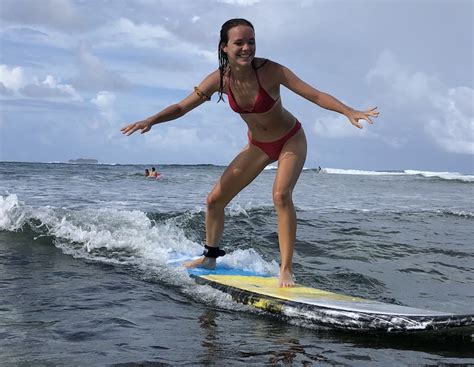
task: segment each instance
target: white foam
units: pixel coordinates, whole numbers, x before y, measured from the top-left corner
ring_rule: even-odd
[[[12,231],[16,231],[22,227],[25,221],[25,214],[20,208],[20,204],[16,195],[12,194],[6,197],[0,196],[0,230]]]
[[[196,285],[193,281],[193,283],[189,285],[182,288],[183,293],[196,300],[199,302],[203,302],[209,305],[216,306],[220,308],[236,311],[257,313],[262,312],[253,307],[239,303],[233,300],[231,295],[218,290],[210,286],[204,285]]]
[[[390,171],[373,171],[367,170],[345,169],[328,168],[324,168],[322,172],[331,174],[352,175],[358,175],[381,176],[394,176],[413,175],[417,175],[429,178],[439,178],[449,180],[458,180],[468,182],[474,182],[474,175],[464,175],[460,173],[456,172],[435,172],[429,171],[407,170],[394,172]]]
[[[279,167],[278,166],[274,164],[271,164],[267,166],[263,169],[266,170],[275,170]],[[311,168],[305,167],[303,167],[302,171],[308,170]]]
[[[376,176],[385,175],[391,175],[396,176],[403,175],[406,173],[400,172],[395,172],[373,171],[360,170],[352,169],[342,169],[328,168],[324,168],[321,172],[332,174],[356,175],[372,175]]]
[[[217,260],[224,265],[234,268],[241,269],[247,271],[254,271],[259,273],[277,276],[279,271],[278,263],[274,260],[270,262],[266,261],[253,249],[238,249]]]
[[[456,210],[453,209],[449,210],[438,210],[437,213],[454,215],[457,216],[467,218],[472,218],[474,217],[474,213],[472,212],[461,210]]]
[[[468,182],[474,182],[474,175],[464,175],[460,173],[456,172],[440,172],[424,171],[410,170],[406,170],[403,172],[409,175],[418,175],[429,178],[439,178],[449,180],[458,180]]]
[[[176,225],[176,220],[168,220],[163,223],[154,223],[144,212],[137,210],[123,210],[107,208],[93,209],[72,209],[48,207],[32,208],[19,201],[18,197],[13,194],[5,197],[0,196],[0,230],[13,231],[18,231],[28,224],[41,235],[55,236],[56,245],[65,252],[76,257],[82,257],[104,261],[138,264],[149,266],[153,264],[163,266],[180,258],[191,258],[202,254],[202,244],[192,241],[186,237],[184,231]],[[253,250],[237,250],[218,260],[229,266],[240,268],[246,270],[272,274],[278,271],[278,265],[274,261],[269,263]],[[248,215],[244,208],[238,206],[233,208],[234,216],[238,213]]]
[[[226,214],[233,217],[243,215],[247,217],[249,217],[249,215],[247,211],[248,210],[251,209],[251,202],[246,205],[247,210],[238,203],[237,201],[233,201],[226,209]]]
[[[250,217],[249,211],[256,209],[260,209],[264,208],[265,209],[269,208],[273,211],[273,206],[266,205],[267,203],[261,204],[263,203],[257,203],[252,201],[248,201],[244,203],[239,201],[239,197],[236,197],[225,209],[225,215],[229,217],[237,217],[243,215],[243,216]],[[206,207],[197,205],[192,209],[187,211],[184,215],[190,215],[206,213]]]

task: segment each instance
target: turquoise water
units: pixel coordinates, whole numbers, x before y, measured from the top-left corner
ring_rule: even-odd
[[[170,265],[177,253],[194,257],[202,252],[206,195],[225,167],[213,166],[162,166],[157,168],[163,175],[159,181],[142,177],[145,165],[87,165],[20,163],[0,163],[0,365],[111,365],[149,362],[164,365],[380,365],[473,364],[474,360],[473,343],[468,341],[366,335],[320,330],[297,319],[276,317],[236,303],[227,295],[205,286],[196,285],[185,272]],[[303,172],[294,193],[298,216],[298,232],[295,257],[295,274],[298,282],[306,285],[375,300],[434,310],[458,313],[474,313],[474,249],[472,244],[474,176],[455,173],[405,171],[391,172],[368,172],[328,169],[323,174],[309,169]],[[278,250],[275,214],[272,207],[271,188],[275,171],[269,168],[230,204],[222,246],[229,253],[219,261],[224,265],[274,276],[278,271]]]

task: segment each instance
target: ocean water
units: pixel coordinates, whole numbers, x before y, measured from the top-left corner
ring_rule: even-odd
[[[2,162],[0,166],[0,365],[44,366],[137,365],[167,366],[332,365],[365,366],[386,365],[474,365],[474,341],[435,337],[373,335],[322,330],[301,320],[271,315],[234,302],[229,296],[209,287],[196,285],[183,270],[168,265],[176,252],[195,257],[202,252],[206,195],[225,168],[211,165],[189,166],[168,165],[157,167],[163,176],[159,180],[143,178],[144,165],[83,165]],[[321,173],[305,168],[293,194],[298,216],[298,230],[294,266],[297,281],[305,285],[396,304],[457,313],[474,313],[474,176],[459,173],[410,171],[384,172],[326,169]],[[278,249],[275,214],[272,205],[271,191],[275,170],[269,167],[228,206],[225,230],[221,245],[229,254],[220,260],[228,265],[278,275]]]

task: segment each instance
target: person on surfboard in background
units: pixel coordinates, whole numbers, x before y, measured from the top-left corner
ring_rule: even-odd
[[[150,177],[152,177],[157,178],[161,176],[162,175],[158,172],[157,172],[155,167],[153,167],[151,168]]]
[[[281,85],[323,108],[337,112],[346,116],[351,124],[358,128],[363,128],[359,120],[365,120],[372,125],[371,118],[380,115],[376,107],[363,111],[352,109],[328,94],[317,90],[299,78],[288,68],[273,61],[255,56],[256,46],[254,27],[250,22],[244,19],[231,19],[222,25],[218,47],[219,68],[204,78],[191,94],[178,103],[169,106],[160,112],[144,120],[127,125],[121,129],[123,134],[130,135],[140,129],[142,134],[149,131],[153,125],[179,118],[210,99],[214,93],[218,93],[218,102],[224,99],[222,95],[226,94],[231,108],[241,116],[248,128],[248,143],[237,155],[228,166],[207,197],[206,226],[206,244],[202,257],[186,264],[187,268],[198,267],[215,268],[216,258],[226,253],[218,248],[224,227],[224,209],[233,198],[259,175],[268,164],[279,161],[273,188],[273,202],[276,210],[280,256],[279,287],[294,286],[292,260],[296,237],[297,218],[292,198],[292,193],[303,167],[306,158],[307,144],[304,131],[298,119],[283,107],[280,96]]]

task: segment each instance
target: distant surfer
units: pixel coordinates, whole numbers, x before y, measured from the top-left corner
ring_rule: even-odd
[[[161,176],[162,175],[158,172],[157,172],[155,167],[152,167],[151,170],[150,175],[148,176],[152,177],[157,178]]]
[[[244,19],[231,19],[222,25],[218,47],[219,68],[204,78],[191,94],[178,103],[169,106],[160,112],[144,120],[127,125],[121,129],[123,134],[130,135],[139,129],[142,134],[149,131],[153,125],[176,119],[209,100],[214,93],[218,92],[218,101],[224,100],[223,95],[227,95],[230,107],[242,117],[248,128],[248,143],[228,166],[207,197],[206,228],[206,243],[202,257],[184,266],[191,267],[200,267],[215,268],[216,258],[226,253],[218,247],[224,228],[224,209],[233,198],[259,175],[268,164],[279,161],[273,188],[273,200],[277,215],[277,222],[280,253],[280,268],[279,283],[280,287],[294,286],[292,260],[296,236],[297,219],[292,197],[293,190],[301,172],[306,158],[307,144],[304,131],[297,118],[283,107],[280,96],[280,86],[284,86],[290,90],[323,108],[337,112],[346,116],[351,124],[358,128],[363,128],[359,120],[365,120],[371,124],[371,118],[380,115],[376,107],[363,111],[352,109],[330,95],[317,90],[299,78],[288,68],[271,60],[255,57],[256,47],[254,28],[250,22]]]

